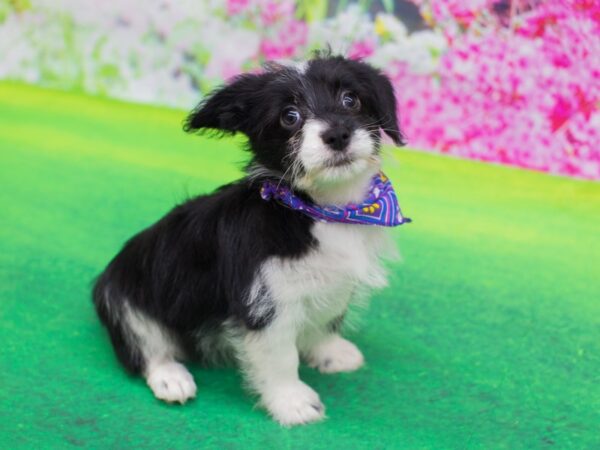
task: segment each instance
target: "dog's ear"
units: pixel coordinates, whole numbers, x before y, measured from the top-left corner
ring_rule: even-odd
[[[378,106],[378,114],[381,128],[393,141],[396,145],[400,146],[405,145],[405,139],[399,128],[399,122],[397,114],[397,103],[393,87],[387,76],[376,70],[373,79],[374,91]]]
[[[212,129],[232,133],[241,132],[248,133],[251,120],[253,106],[258,106],[263,98],[264,87],[268,81],[268,74],[244,74],[237,77],[229,84],[214,91],[191,112],[184,125],[184,131],[191,132],[203,129]]]
[[[393,87],[387,76],[380,71],[365,63],[358,61],[349,61],[362,84],[366,84],[372,99],[371,108],[374,112],[377,118],[380,127],[393,141],[396,145],[400,146],[405,144],[404,136],[400,130],[398,122],[396,98]]]

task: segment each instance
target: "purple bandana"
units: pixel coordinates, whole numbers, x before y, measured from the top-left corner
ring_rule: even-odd
[[[391,227],[410,222],[411,220],[402,216],[399,204],[391,182],[382,172],[372,178],[366,199],[360,204],[349,204],[344,207],[340,207],[331,205],[321,206],[306,201],[293,194],[292,190],[287,186],[273,180],[268,180],[263,183],[260,193],[262,198],[267,201],[274,199],[279,203],[291,209],[299,211],[319,221],[355,224],[384,226]]]

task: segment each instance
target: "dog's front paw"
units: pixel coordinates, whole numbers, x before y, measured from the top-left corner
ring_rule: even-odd
[[[325,409],[319,398],[318,394],[312,389],[301,381],[298,381],[289,385],[274,387],[268,392],[262,395],[262,401],[264,405],[273,418],[283,426],[290,426],[303,424],[320,420],[324,417],[324,413]]]
[[[318,344],[312,349],[308,359],[308,364],[312,367],[317,368],[320,372],[325,373],[348,372],[356,370],[364,364],[364,357],[358,348],[351,342],[336,335]]]
[[[175,362],[168,362],[152,367],[149,371],[147,378],[147,383],[157,398],[171,403],[176,402],[183,404],[191,398],[195,397],[197,388],[192,376],[182,364]]]

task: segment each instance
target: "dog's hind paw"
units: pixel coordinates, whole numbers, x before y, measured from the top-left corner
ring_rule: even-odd
[[[196,395],[196,385],[192,376],[186,368],[181,364],[173,361],[151,367],[147,377],[147,383],[157,398],[170,403],[178,402],[182,404]]]

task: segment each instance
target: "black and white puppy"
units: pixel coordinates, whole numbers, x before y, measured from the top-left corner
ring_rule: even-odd
[[[127,369],[144,376],[157,399],[183,403],[196,395],[196,383],[181,361],[194,357],[210,361],[229,355],[239,363],[248,382],[272,417],[285,426],[323,419],[325,410],[316,392],[298,378],[298,367],[301,359],[324,373],[354,371],[363,365],[363,356],[356,346],[338,334],[349,304],[362,289],[385,286],[386,278],[380,259],[389,246],[383,227],[321,222],[274,202],[262,200],[259,190],[264,179],[277,179],[294,189],[295,194],[321,205],[343,205],[362,202],[371,179],[380,169],[381,129],[398,145],[403,141],[397,122],[395,97],[390,82],[381,72],[364,63],[334,56],[318,56],[306,63],[289,65],[270,64],[263,73],[240,75],[230,84],[214,92],[191,113],[186,124],[186,131],[209,129],[246,134],[252,157],[245,178],[224,186],[212,194],[196,197],[174,208],[163,219],[131,238],[98,278],[92,296],[99,316],[108,330],[118,358]]]

